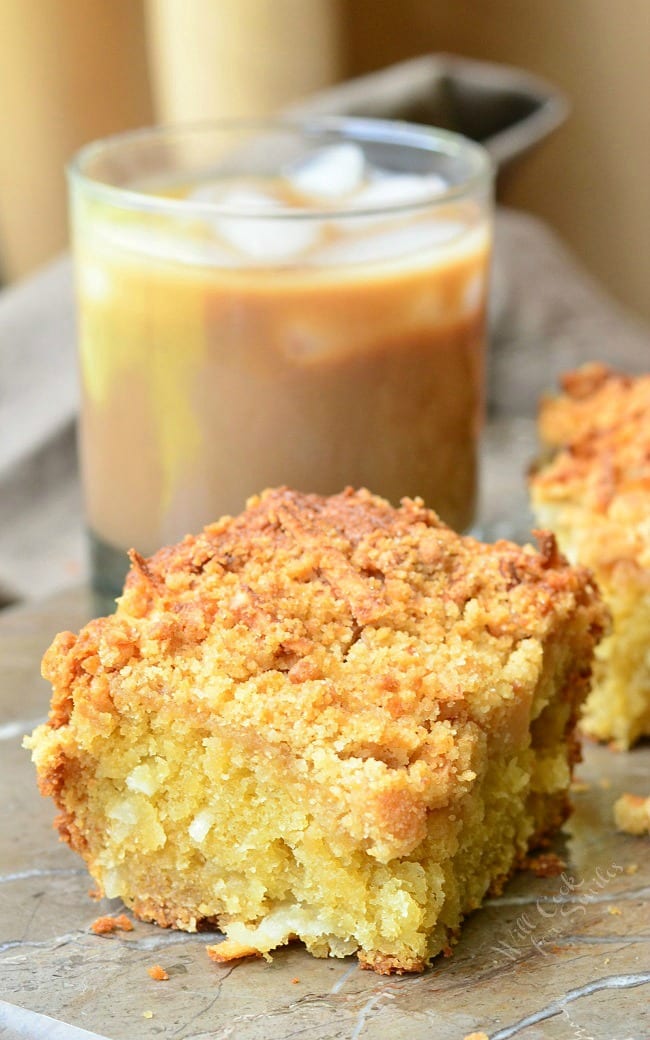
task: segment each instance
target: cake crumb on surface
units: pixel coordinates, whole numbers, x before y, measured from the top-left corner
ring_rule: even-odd
[[[490,1040],[487,1034],[483,1032],[474,1032],[467,1035],[462,1040]]]
[[[210,959],[218,963],[228,963],[249,957],[260,957],[260,952],[255,948],[246,944],[232,940],[225,939],[219,943],[206,946],[206,950]]]
[[[627,875],[633,875],[637,873],[639,868],[637,863],[629,863],[624,869],[624,873]]]
[[[146,1019],[152,1019],[154,1015],[153,1011],[149,1010],[146,1010],[142,1012],[142,1017]]]
[[[124,913],[115,917],[108,915],[98,917],[90,926],[93,933],[99,935],[108,934],[117,931],[132,931],[134,926],[128,917]]]
[[[621,916],[622,912],[620,908],[613,905],[609,905],[607,909],[609,914],[613,916]]]
[[[559,876],[566,867],[565,861],[557,854],[553,852],[543,852],[536,856],[527,858],[526,863],[526,868],[534,873],[538,878]]]
[[[634,836],[640,836],[650,833],[650,797],[644,797],[625,792],[614,804],[614,816],[616,825],[619,830]]]
[[[165,969],[158,963],[147,968],[147,973],[153,980],[160,981],[165,981],[169,979],[169,975]]]

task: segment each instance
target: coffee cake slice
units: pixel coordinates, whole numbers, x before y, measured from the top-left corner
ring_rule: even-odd
[[[226,933],[225,955],[268,951],[297,938],[316,956],[358,954],[361,964],[382,973],[417,971],[455,940],[463,915],[478,907],[488,891],[498,891],[529,850],[559,826],[567,813],[567,789],[577,750],[573,724],[588,687],[592,652],[607,617],[588,573],[565,563],[551,535],[539,535],[540,551],[502,542],[491,547],[453,533],[416,499],[396,509],[362,489],[326,498],[279,489],[251,500],[242,516],[226,518],[147,560],[132,553],[132,568],[116,614],[57,637],[44,658],[43,671],[54,687],[50,719],[29,738],[42,792],[56,799],[60,834],[80,853],[107,897],[121,897],[140,919],[189,930],[215,924]]]
[[[650,731],[650,376],[629,377],[594,362],[563,377],[563,394],[543,401],[539,421],[541,439],[550,460],[531,476],[532,504],[539,523],[555,532],[561,549],[571,560],[591,568],[612,615],[612,630],[597,649],[593,688],[587,701],[582,726],[589,735],[627,748]]]

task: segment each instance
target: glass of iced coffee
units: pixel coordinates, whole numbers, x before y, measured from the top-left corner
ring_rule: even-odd
[[[396,503],[404,496],[421,496],[453,527],[466,530],[474,519],[478,439],[483,407],[486,282],[491,243],[492,178],[489,159],[481,147],[452,133],[375,119],[323,119],[140,130],[86,146],[71,164],[70,181],[79,318],[82,401],[80,448],[95,589],[107,596],[119,595],[130,546],[146,555],[225,514],[241,511],[249,494],[283,483],[304,491],[333,494],[347,485],[366,486]]]

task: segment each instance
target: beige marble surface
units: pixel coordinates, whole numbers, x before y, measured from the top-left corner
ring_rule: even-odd
[[[312,1040],[404,1038],[411,1040],[460,1040],[477,1029],[493,1040],[589,1040],[646,1040],[650,1034],[650,841],[616,834],[612,820],[612,802],[621,791],[647,792],[650,787],[650,747],[623,755],[589,745],[579,773],[587,788],[574,793],[576,812],[556,847],[567,863],[564,877],[540,878],[525,872],[467,921],[453,958],[436,960],[430,971],[418,977],[382,978],[359,970],[355,960],[313,960],[297,945],[275,955],[272,963],[250,961],[223,968],[209,961],[204,950],[208,936],[172,933],[136,921],[132,932],[97,937],[88,930],[98,914],[119,911],[117,902],[94,903],[87,897],[91,882],[78,858],[55,839],[52,806],[38,795],[29,755],[20,748],[21,736],[46,714],[50,690],[37,674],[41,653],[57,629],[78,626],[92,610],[85,593],[74,591],[41,604],[0,614],[0,864],[0,1037],[75,1040],[94,1035],[113,1040],[226,1040]],[[159,962],[171,976],[167,982],[152,982],[146,968]]]

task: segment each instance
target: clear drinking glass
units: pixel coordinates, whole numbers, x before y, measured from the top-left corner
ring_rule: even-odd
[[[426,127],[368,119],[316,119],[145,129],[85,146],[70,166],[71,207],[79,314],[79,343],[82,398],[80,449],[95,590],[109,597],[120,593],[130,546],[146,555],[227,513],[240,512],[250,494],[278,484],[325,494],[363,485],[397,503],[403,496],[422,496],[451,526],[465,530],[474,520],[478,438],[483,410],[486,284],[491,242],[492,169],[485,150],[460,136]]]

